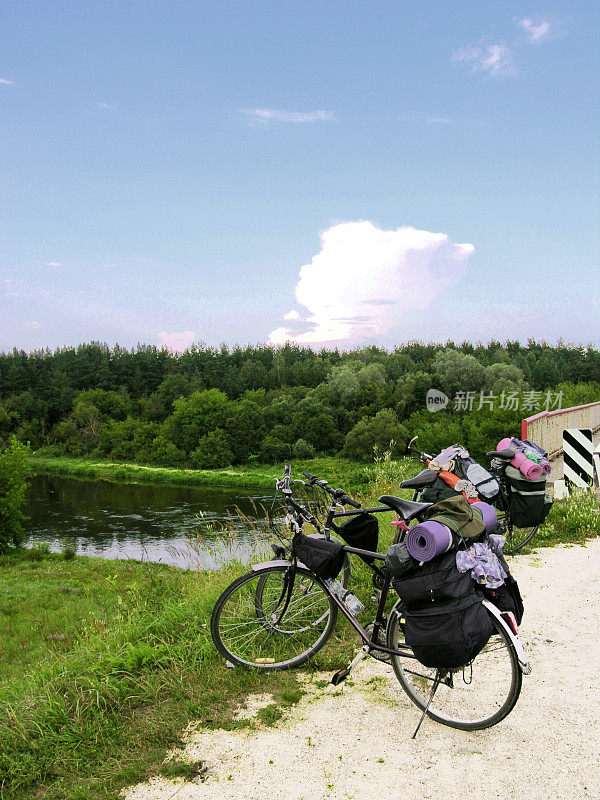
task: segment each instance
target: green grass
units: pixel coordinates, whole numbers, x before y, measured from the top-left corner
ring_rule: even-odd
[[[178,759],[164,761],[168,750],[181,744],[181,734],[192,720],[205,728],[235,728],[275,724],[287,706],[297,703],[304,691],[296,672],[265,673],[227,668],[214,649],[208,627],[211,610],[220,593],[245,567],[232,563],[217,572],[188,572],[156,564],[105,560],[77,557],[71,560],[39,550],[16,552],[0,559],[0,740],[0,800],[114,800],[122,788],[160,773],[168,776],[201,777],[206,771],[201,761],[191,765]],[[600,534],[600,514],[594,495],[577,495],[554,506],[548,520],[535,537],[534,546],[584,541]],[[356,647],[357,637],[341,618],[330,642],[305,668],[332,672],[345,665]],[[356,489],[364,503],[372,503],[383,492],[395,492],[399,479],[416,471],[414,462],[380,462],[369,469],[376,482]],[[374,610],[370,600],[370,574],[362,562],[354,561],[352,588],[368,606],[361,618],[366,623]],[[270,692],[274,699],[252,719],[237,719],[233,713],[249,694]],[[380,551],[384,552],[392,537],[391,514],[380,515]],[[333,471],[342,462],[329,460],[329,473],[323,460],[314,471],[328,476],[332,483],[343,483]]]
[[[270,465],[247,465],[209,470],[177,469],[80,458],[36,456],[28,460],[34,473],[60,475],[91,480],[102,480],[125,483],[167,483],[177,485],[246,487],[273,490],[275,479],[282,478],[284,464]],[[302,471],[307,470],[349,490],[364,487],[377,477],[377,464],[362,464],[345,459],[332,457],[298,461],[292,460],[292,474],[297,477],[302,477]],[[414,474],[415,462],[405,459],[397,464],[411,463],[403,469],[396,467],[396,472],[404,477]]]
[[[558,544],[584,544],[587,539],[600,536],[600,508],[595,492],[575,491],[568,500],[554,502],[549,515],[532,540],[530,548],[550,546]]]
[[[4,800],[29,800],[36,797],[59,800],[105,800],[117,797],[120,789],[168,769],[163,762],[169,748],[181,744],[180,735],[192,719],[206,728],[231,728],[276,722],[285,707],[297,702],[304,692],[295,672],[268,673],[226,668],[223,659],[216,653],[207,627],[214,602],[224,587],[245,568],[236,564],[214,573],[192,573],[155,564],[79,558],[67,562],[58,554],[31,559],[27,550],[0,558],[0,652],[6,655],[0,663],[0,796]],[[356,642],[352,631],[341,623],[331,642],[307,668],[335,671],[346,663]],[[273,702],[254,720],[236,720],[232,713],[250,693],[271,692]]]

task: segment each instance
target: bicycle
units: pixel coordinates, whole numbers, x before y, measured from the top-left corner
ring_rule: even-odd
[[[507,450],[486,452],[487,457],[491,458],[490,471],[498,483],[499,491],[490,501],[495,506],[498,518],[498,532],[505,537],[511,555],[525,547],[533,538],[539,529],[540,524],[529,527],[521,528],[514,524],[511,515],[510,491],[505,473],[506,467],[514,457],[514,452]],[[404,481],[399,484],[400,488],[413,490],[413,500],[418,500],[424,491],[435,483],[438,474],[432,470],[425,469],[415,477]],[[426,465],[434,457],[414,447],[414,443],[419,437],[415,436],[409,443],[407,449],[417,454],[420,461]]]
[[[333,632],[339,612],[345,617],[364,643],[352,662],[332,676],[332,684],[337,685],[346,679],[356,664],[369,654],[382,654],[389,659],[395,675],[409,698],[422,712],[414,737],[425,716],[448,726],[465,730],[478,730],[497,724],[509,714],[519,697],[523,675],[532,671],[517,634],[506,615],[486,600],[482,599],[494,631],[486,646],[470,664],[459,669],[430,669],[421,665],[404,641],[402,604],[399,599],[386,611],[392,578],[385,565],[385,556],[375,551],[343,544],[344,552],[361,558],[372,572],[377,608],[373,622],[365,628],[355,618],[328,584],[295,558],[294,543],[301,534],[303,525],[308,522],[327,540],[331,531],[341,532],[335,521],[345,517],[394,511],[398,520],[394,542],[400,541],[406,533],[409,522],[421,519],[430,505],[387,495],[379,497],[380,507],[363,508],[342,490],[331,490],[332,499],[322,531],[316,519],[293,495],[291,486],[296,483],[307,485],[303,480],[291,481],[290,467],[286,465],[283,479],[276,482],[276,489],[283,494],[288,512],[287,520],[293,537],[289,556],[254,565],[249,572],[233,581],[216,602],[211,618],[211,635],[218,650],[231,665],[268,671],[301,666],[326,644]]]

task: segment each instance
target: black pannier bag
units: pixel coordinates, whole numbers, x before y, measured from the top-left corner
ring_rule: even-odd
[[[339,533],[349,546],[367,550],[376,551],[378,546],[378,537],[379,531],[378,520],[371,514],[363,513],[351,517],[344,523],[338,527],[336,526]],[[373,557],[363,556],[359,556],[367,563],[371,563],[374,561]]]
[[[503,555],[498,553],[497,555],[506,574],[503,585],[497,588],[493,589],[485,587],[483,589],[486,598],[502,611],[508,611],[512,612],[518,625],[520,625],[524,614],[524,605],[517,582],[511,574],[507,563]]]
[[[482,604],[482,597],[468,572],[462,573],[456,568],[456,553],[454,549],[418,567],[392,583],[405,607],[404,618],[405,641],[412,649],[417,659],[426,666],[433,668],[459,668],[469,663],[484,647],[493,631],[489,616]]]
[[[446,607],[438,606],[413,612],[405,612],[405,641],[411,648],[417,659],[426,666],[432,668],[453,669],[463,667],[473,660],[486,645],[493,631],[493,627],[488,614],[481,602],[481,596],[451,602]]]
[[[345,552],[341,543],[318,535],[309,536],[301,534],[293,539],[293,548],[298,560],[317,576],[323,580],[336,577],[341,570],[344,562]]]
[[[552,505],[552,500],[546,493],[546,475],[534,481],[526,479],[520,471],[508,464],[505,473],[508,481],[510,502],[510,512],[513,525],[519,528],[527,528],[541,524],[546,518]]]

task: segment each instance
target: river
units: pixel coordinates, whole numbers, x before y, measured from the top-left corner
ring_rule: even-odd
[[[245,562],[271,552],[267,543],[268,529],[261,507],[269,508],[273,496],[256,490],[138,484],[133,485],[41,475],[32,478],[27,500],[27,546],[47,543],[52,551],[60,552],[68,545],[76,547],[78,554],[106,558],[145,560],[194,569],[214,569],[233,557]]]

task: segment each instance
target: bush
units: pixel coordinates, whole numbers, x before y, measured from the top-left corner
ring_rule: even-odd
[[[383,409],[372,418],[362,418],[346,436],[344,452],[347,457],[361,461],[372,461],[376,452],[383,453],[390,451],[391,457],[398,457],[403,454],[408,437],[408,433],[405,427],[398,422],[395,412],[389,409]]]
[[[260,450],[260,460],[264,463],[278,463],[290,458],[292,449],[289,444],[268,434],[262,442]]]
[[[23,523],[26,518],[23,512],[26,490],[28,486],[28,458],[29,448],[21,443],[13,436],[8,445],[0,453],[0,553],[6,552],[10,546],[17,546],[23,541]]]
[[[229,446],[227,435],[222,429],[216,428],[200,438],[198,445],[190,454],[190,463],[193,468],[202,469],[211,469],[218,468],[230,465],[233,459],[233,454]]]
[[[159,434],[152,442],[149,452],[149,459],[152,464],[172,468],[181,466],[185,459],[185,454],[172,442],[165,438],[164,434]]]
[[[305,439],[299,438],[293,446],[293,454],[295,458],[300,459],[309,459],[315,457],[315,448],[311,444],[304,440]]]

